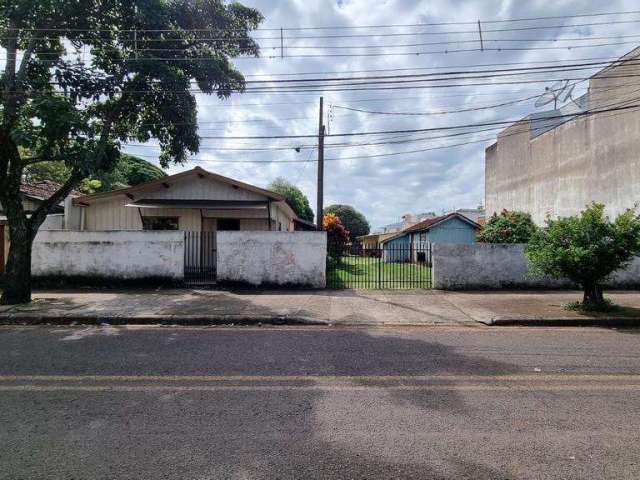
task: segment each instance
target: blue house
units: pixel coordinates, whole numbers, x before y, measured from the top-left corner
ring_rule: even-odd
[[[476,242],[476,235],[481,226],[465,216],[455,212],[446,215],[428,219],[418,223],[387,239],[382,242],[384,262],[426,262],[430,244],[437,243],[471,244]]]

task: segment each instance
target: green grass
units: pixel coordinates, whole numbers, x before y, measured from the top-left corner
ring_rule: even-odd
[[[429,288],[431,284],[431,268],[425,265],[410,263],[386,263],[377,258],[354,256],[342,256],[339,262],[329,262],[327,274],[327,284],[329,288],[385,288],[394,289]]]

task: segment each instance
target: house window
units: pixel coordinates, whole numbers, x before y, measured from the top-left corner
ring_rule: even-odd
[[[179,217],[169,217],[151,216],[146,217],[142,217],[143,230],[179,230]]]
[[[221,218],[217,220],[217,231],[240,231],[240,220],[231,218]]]

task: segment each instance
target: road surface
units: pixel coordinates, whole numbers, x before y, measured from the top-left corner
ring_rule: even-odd
[[[387,328],[383,329],[307,327],[289,328],[104,328],[5,327],[0,329],[0,479],[397,479],[636,479],[640,478],[640,330],[491,328]]]

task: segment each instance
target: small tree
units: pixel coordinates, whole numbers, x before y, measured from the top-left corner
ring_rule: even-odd
[[[290,182],[283,178],[279,177],[274,180],[269,186],[269,190],[284,196],[288,203],[294,211],[301,219],[312,222],[314,218],[314,213],[310,206],[308,198],[304,194],[299,188]]]
[[[483,226],[478,236],[478,241],[486,243],[527,243],[535,232],[537,228],[533,222],[530,214],[524,212],[503,210],[499,215],[494,213],[487,223]]]
[[[547,219],[545,228],[538,230],[533,236],[526,250],[527,257],[534,273],[547,275],[557,278],[568,278],[584,288],[583,307],[588,308],[603,305],[604,301],[602,284],[607,277],[617,270],[627,265],[633,256],[640,254],[640,218],[636,213],[635,209],[631,209],[620,215],[612,223],[604,213],[604,204],[593,203],[577,216],[561,218],[557,220]]]
[[[333,214],[339,218],[344,226],[350,233],[350,237],[352,240],[359,236],[368,235],[370,231],[370,225],[364,215],[356,210],[352,206],[346,205],[336,204],[328,206],[324,210],[324,215]]]

